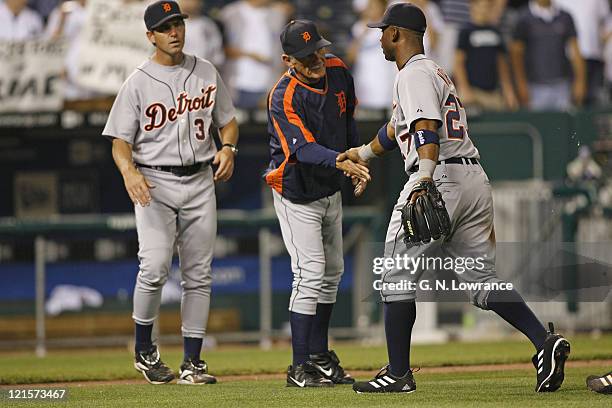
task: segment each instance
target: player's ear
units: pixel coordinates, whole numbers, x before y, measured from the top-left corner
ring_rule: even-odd
[[[287,67],[292,68],[294,67],[294,65],[290,56],[286,54],[282,54],[281,58]]]
[[[400,38],[400,31],[399,29],[395,27],[391,27],[392,30],[391,37],[392,42],[398,42]]]
[[[154,46],[156,46],[155,40],[154,33],[150,31],[147,31],[147,37],[150,43]]]

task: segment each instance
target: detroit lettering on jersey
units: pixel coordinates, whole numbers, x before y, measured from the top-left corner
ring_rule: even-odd
[[[149,119],[149,123],[144,126],[144,131],[150,131],[154,129],[163,127],[168,122],[174,122],[186,112],[191,112],[199,110],[203,110],[211,107],[214,103],[213,94],[217,88],[213,85],[209,85],[206,89],[202,88],[202,96],[190,99],[188,94],[185,92],[180,93],[176,99],[177,103],[177,107],[167,107],[163,104],[159,102],[154,103],[148,106],[145,110],[145,116]]]
[[[195,163],[211,161],[217,150],[210,133],[211,125],[221,129],[234,118],[235,113],[230,94],[215,67],[208,61],[186,54],[182,64],[171,66],[161,66],[150,59],[143,62],[127,79],[117,95],[102,135],[121,139],[132,145],[133,160],[137,163],[153,166],[187,166]]]

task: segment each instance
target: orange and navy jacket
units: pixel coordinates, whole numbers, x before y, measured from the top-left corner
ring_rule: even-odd
[[[267,184],[290,201],[298,203],[308,203],[333,194],[340,190],[342,181],[345,177],[338,169],[298,162],[296,151],[309,143],[317,143],[331,150],[342,152],[351,147],[358,146],[359,142],[353,115],[357,101],[355,95],[353,79],[348,69],[341,59],[331,54],[326,54],[326,72],[324,89],[316,89],[300,81],[291,70],[284,74],[270,92],[268,99],[268,129],[271,157],[270,164],[264,175]]]

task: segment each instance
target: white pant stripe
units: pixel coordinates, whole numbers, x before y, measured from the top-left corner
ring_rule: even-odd
[[[605,378],[603,377],[600,378],[600,379],[602,383],[604,386],[608,386],[609,385]]]
[[[387,386],[389,384],[382,379],[378,379],[377,381],[379,381],[377,382],[383,386]]]
[[[538,362],[538,367],[542,366],[543,362],[543,359],[540,359]]]
[[[542,356],[544,352],[544,349],[542,349],[538,354],[538,358],[539,360]]]
[[[543,371],[543,367],[540,367],[537,372],[539,374]]]
[[[375,388],[380,388],[380,384],[379,386],[375,381],[370,381],[369,384],[373,386]]]
[[[396,382],[396,381],[391,378],[387,376],[385,376],[382,378],[388,382],[388,383],[392,384]]]

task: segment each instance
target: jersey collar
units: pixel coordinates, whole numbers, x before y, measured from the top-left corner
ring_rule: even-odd
[[[325,78],[325,84],[324,89],[318,89],[311,86],[301,81],[297,76],[294,70],[293,69],[289,69],[285,75],[295,80],[303,87],[315,93],[323,95],[327,94],[328,88],[328,75],[326,74],[324,78]]]
[[[422,60],[428,58],[423,54],[416,54],[409,59],[400,70],[401,70],[410,64],[416,61]]]

